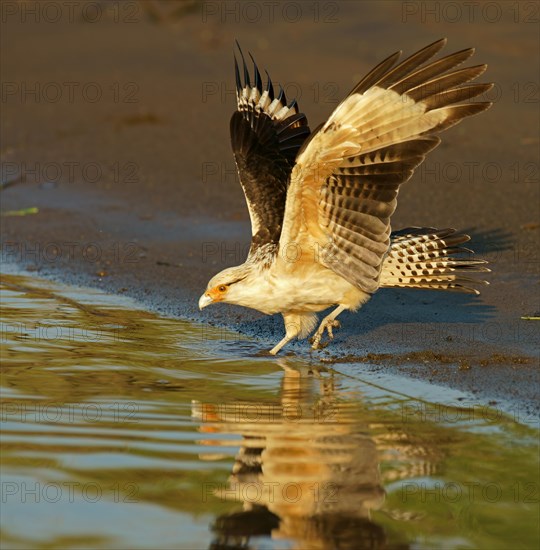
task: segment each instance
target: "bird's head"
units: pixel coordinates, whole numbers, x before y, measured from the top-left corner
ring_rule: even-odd
[[[201,309],[213,303],[222,302],[231,304],[244,305],[247,296],[243,296],[247,291],[245,283],[251,274],[251,268],[245,264],[243,265],[225,269],[213,277],[209,282],[206,290],[199,300],[199,308]]]

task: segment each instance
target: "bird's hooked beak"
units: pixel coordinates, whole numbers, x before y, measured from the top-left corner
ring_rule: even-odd
[[[207,293],[204,293],[200,298],[198,303],[200,310],[201,310],[210,304],[214,301],[212,297]]]

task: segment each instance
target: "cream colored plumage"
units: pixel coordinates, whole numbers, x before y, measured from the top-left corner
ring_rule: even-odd
[[[464,117],[485,110],[490,103],[469,101],[491,88],[490,84],[463,85],[485,71],[485,65],[451,71],[473,54],[473,50],[465,50],[426,64],[446,43],[440,39],[394,67],[400,53],[392,55],[369,73],[338,106],[326,122],[310,134],[305,115],[299,113],[295,102],[288,104],[282,91],[275,98],[270,79],[264,92],[258,69],[254,63],[255,84],[251,85],[249,71],[243,62],[244,84],[236,64],[238,108],[231,121],[231,140],[252,223],[252,244],[248,258],[243,265],[225,270],[211,280],[199,303],[200,307],[219,301],[251,307],[268,314],[283,313],[287,335],[270,351],[275,355],[291,338],[308,336],[318,323],[316,313],[335,305],[336,309],[324,318],[313,340],[313,348],[319,347],[325,329],[332,339],[337,316],[346,309],[357,310],[379,287],[390,286],[454,290],[478,293],[467,284],[485,282],[463,277],[464,272],[488,271],[481,260],[454,255],[471,252],[458,246],[469,239],[449,229],[413,228],[392,236],[390,219],[396,207],[400,185],[410,178],[414,169],[440,141],[434,134],[458,122]]]

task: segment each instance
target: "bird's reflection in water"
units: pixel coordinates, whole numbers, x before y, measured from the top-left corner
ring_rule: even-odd
[[[242,502],[242,511],[218,517],[213,526],[215,537],[212,548],[251,548],[256,537],[271,537],[279,547],[278,539],[286,539],[286,546],[303,549],[334,548],[345,549],[386,548],[384,529],[371,520],[371,511],[380,508],[385,498],[379,467],[379,453],[384,451],[370,434],[370,426],[357,395],[348,401],[345,393],[340,391],[333,375],[316,373],[308,376],[290,368],[282,361],[281,365],[285,370],[279,400],[272,403],[235,402],[221,405],[194,403],[192,412],[201,422],[200,431],[209,434],[238,434],[242,437],[230,478],[223,486],[211,488],[214,497]],[[208,439],[200,443],[211,446],[232,445],[231,440]],[[204,454],[204,459],[223,458],[223,454]]]

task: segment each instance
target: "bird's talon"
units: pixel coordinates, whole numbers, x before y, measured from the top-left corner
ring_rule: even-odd
[[[328,346],[328,342],[320,342],[320,341],[318,342],[313,344],[312,347],[313,350],[318,350],[323,349]]]
[[[333,340],[334,337],[333,332],[333,328],[338,328],[342,325],[340,322],[334,319],[330,319],[322,322],[319,328],[315,334],[310,340],[312,344],[312,349],[322,349],[326,347],[329,342],[323,343],[321,341],[325,330],[328,332],[329,340]]]

